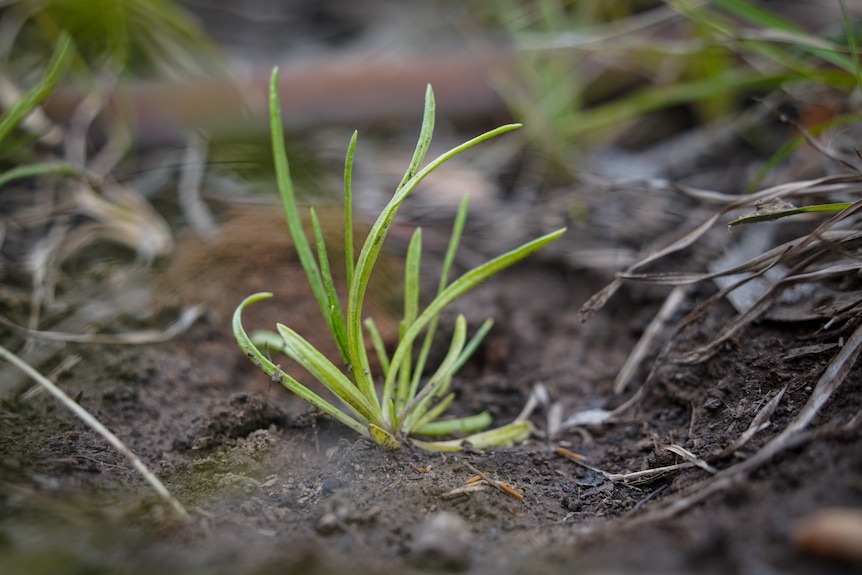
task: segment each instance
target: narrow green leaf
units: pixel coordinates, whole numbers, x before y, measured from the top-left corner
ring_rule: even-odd
[[[429,442],[413,440],[414,445],[430,451],[440,451],[453,452],[462,451],[464,442],[468,443],[475,449],[481,450],[491,447],[505,447],[526,439],[532,434],[532,429],[528,421],[520,421],[487,431],[471,435],[466,438],[446,441]]]
[[[344,173],[345,209],[344,221],[345,235],[345,252],[346,272],[347,286],[351,285],[353,279],[354,265],[354,239],[352,215],[352,174],[356,147],[358,136],[358,132],[354,131],[349,144],[346,156]]]
[[[297,205],[285,146],[278,88],[278,67],[274,67],[271,75],[269,97],[270,126],[277,183],[290,233],[296,251],[323,316],[330,325],[330,310],[329,299],[326,292],[318,265],[310,247],[302,224],[302,220]]]
[[[365,417],[368,422],[380,425],[384,425],[381,411],[378,405],[373,405],[339,369],[321,353],[293,330],[282,324],[277,324],[277,331],[285,342],[284,351],[289,357],[309,372],[335,395]]]
[[[385,377],[389,369],[389,357],[384,344],[375,323],[372,318],[369,317],[363,322],[371,338],[372,343],[379,360]]]
[[[737,16],[751,23],[766,29],[773,29],[803,35],[807,34],[805,30],[775,13],[745,0],[715,0],[715,4],[728,12]],[[793,43],[798,48],[835,65],[849,72],[853,71],[852,60],[836,51],[820,48],[804,42]]]
[[[485,133],[448,151],[431,162],[402,186],[398,190],[376,220],[359,254],[348,298],[348,316],[347,321],[349,354],[352,359],[359,359],[352,364],[354,378],[364,389],[367,394],[373,394],[376,398],[376,392],[370,377],[367,355],[365,351],[360,319],[366,291],[370,276],[389,229],[400,206],[412,190],[426,177],[446,161],[482,142],[502,134],[519,128],[521,124],[509,124]]]
[[[847,42],[850,50],[852,65],[852,70],[855,74],[857,86],[858,89],[862,89],[862,66],[860,66],[860,61],[859,54],[857,49],[856,36],[853,23],[847,11],[844,0],[838,0],[841,8],[842,17],[846,33]]]
[[[494,323],[493,319],[488,318],[480,327],[465,347],[462,352],[453,368],[453,375],[458,372],[473,354],[484,339],[492,327]]]
[[[409,435],[412,423],[423,416],[427,411],[431,401],[441,394],[441,389],[448,384],[452,374],[452,369],[458,360],[464,347],[466,339],[466,320],[463,315],[459,315],[456,320],[455,326],[449,349],[446,356],[428,381],[415,397],[409,398],[410,402],[399,415],[400,429],[405,435]],[[401,350],[401,344],[399,344],[399,350]]]
[[[425,414],[417,418],[412,426],[415,434],[416,433],[427,435],[435,435],[433,434],[428,434],[418,430],[423,429],[426,425],[433,422],[442,415],[455,399],[455,392],[450,392],[443,397],[436,405],[427,410]]]
[[[390,362],[390,371],[386,379],[392,378],[393,374],[404,359],[406,348],[405,342],[412,342],[431,321],[440,314],[447,305],[471,290],[490,277],[519,261],[560,237],[567,230],[563,228],[540,237],[501,255],[469,271],[456,280],[432,301],[404,335]]]
[[[430,83],[426,88],[425,101],[423,119],[416,148],[404,176],[397,189],[401,189],[407,182],[415,176],[424,160],[431,143],[435,123],[436,111],[436,103]]]
[[[460,203],[453,227],[441,270],[437,294],[438,295],[448,286],[448,281],[463,231],[469,207],[469,196],[465,195]],[[425,334],[423,343],[415,366],[408,396],[412,398],[416,395],[422,374],[424,370],[436,330],[438,321],[435,317],[429,324]]]
[[[72,41],[68,33],[63,32],[57,41],[51,58],[48,63],[44,77],[15,103],[15,105],[0,117],[0,143],[29,115],[31,111],[49,96],[53,91],[59,78],[68,67],[71,61]]]
[[[242,326],[241,315],[245,308],[254,303],[272,297],[272,293],[262,292],[246,297],[235,310],[232,320],[232,326],[235,338],[240,348],[260,370],[308,403],[333,417],[333,418],[366,437],[370,437],[367,427],[307,388],[270,361],[253,343]]]
[[[420,291],[420,267],[422,251],[422,237],[421,228],[417,228],[412,237],[408,248],[405,269],[404,306],[404,315],[400,327],[400,335],[409,328],[418,315]],[[411,350],[406,353],[405,359],[401,364],[396,393],[396,410],[402,410],[411,396],[410,389],[412,366],[412,344]]]
[[[345,363],[349,363],[350,359],[347,353],[346,328],[341,303],[337,295],[329,263],[325,240],[315,209],[310,210],[312,226],[318,254],[320,272],[326,292],[328,304],[325,319],[330,332],[334,337]]]
[[[78,167],[72,164],[65,162],[46,162],[42,163],[35,163],[18,166],[0,174],[0,187],[1,187],[12,181],[19,179],[44,176],[45,175],[65,175],[86,178],[86,174]]]
[[[652,111],[720,94],[774,88],[789,80],[799,77],[786,72],[771,74],[730,70],[717,77],[687,82],[676,83],[666,86],[654,86],[633,91],[631,95],[596,107],[582,113],[573,114],[566,128],[566,138],[575,139],[594,132],[614,127]],[[821,78],[826,84],[825,78]]]
[[[443,263],[438,288],[438,295],[443,291],[448,284],[449,277],[463,232],[469,207],[469,196],[465,195],[462,199],[453,226]]]
[[[493,420],[489,412],[485,411],[479,414],[467,417],[441,421],[436,421],[419,426],[414,429],[414,433],[426,436],[437,436],[450,435],[454,433],[464,433],[468,434],[480,431],[490,426]]]
[[[249,334],[249,338],[253,345],[264,355],[269,359],[273,353],[278,353],[290,357],[290,353],[284,340],[279,334],[268,330],[259,330]],[[355,409],[347,402],[336,396],[341,402],[350,412],[355,420],[361,423],[366,423],[367,419],[363,414]],[[276,368],[281,368],[277,363]]]
[[[765,213],[756,213],[738,218],[728,223],[728,226],[775,220],[804,213],[839,212],[849,207],[853,203],[832,203],[828,204],[821,204],[789,209],[778,210]]]

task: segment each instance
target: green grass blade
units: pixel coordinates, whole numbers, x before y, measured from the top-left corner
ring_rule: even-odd
[[[288,349],[284,340],[279,334],[268,330],[262,330],[249,333],[249,338],[253,345],[267,357],[270,358],[272,353],[278,353],[289,356]],[[367,422],[367,418],[363,414],[356,410],[348,403],[338,398],[341,402],[343,406],[349,410],[355,420],[361,423]],[[275,367],[280,368],[277,363]]]
[[[346,272],[347,286],[351,285],[353,277],[355,261],[354,260],[354,238],[352,214],[352,176],[355,153],[358,137],[358,132],[354,131],[349,144],[345,160],[344,179],[344,190],[345,194],[344,203],[344,208],[345,212],[344,216],[345,242],[344,249],[346,268]]]
[[[494,323],[492,319],[487,319],[471,339],[464,347],[453,364],[444,384],[434,391],[434,396],[439,396],[446,392],[452,376],[458,372],[472,355],[490,330]],[[441,407],[439,404],[422,415],[413,418],[412,428],[416,428],[432,421],[441,415],[442,411],[435,411]],[[480,427],[468,430],[457,430],[469,433],[481,429]],[[414,390],[409,397],[416,397],[416,393]],[[436,325],[436,318],[431,322],[431,326]],[[418,377],[413,379],[418,382]],[[448,403],[441,408],[444,409]],[[490,425],[490,420],[486,426]]]
[[[528,421],[520,421],[487,431],[471,435],[465,438],[446,441],[429,442],[414,440],[413,443],[419,447],[431,451],[457,452],[463,450],[463,443],[468,443],[475,449],[481,450],[490,447],[499,447],[510,446],[529,437],[533,431]]]
[[[803,37],[807,35],[806,31],[789,21],[763,7],[757,6],[745,0],[715,0],[715,5],[748,22],[766,29],[772,29],[799,35]],[[848,72],[853,72],[853,64],[851,59],[836,51],[825,49],[802,41],[793,43],[793,45],[806,52],[843,69]]]
[[[319,351],[293,330],[282,324],[277,324],[277,331],[284,341],[284,352],[293,360],[309,372],[321,383],[335,395],[365,417],[368,422],[383,426],[383,418],[379,406],[371,404],[365,396],[361,394],[352,381]]]
[[[830,203],[773,211],[766,213],[756,213],[738,218],[728,223],[728,226],[732,226],[774,220],[805,213],[817,213],[826,212],[830,213],[839,212],[853,205],[852,203]]]
[[[370,317],[365,319],[364,324],[371,338],[372,344],[379,359],[385,378],[388,373],[389,367],[389,357],[382,339],[374,321]]]
[[[478,432],[489,427],[493,421],[492,417],[489,412],[485,411],[476,415],[460,418],[442,421],[435,421],[416,426],[414,433],[426,436],[437,436],[450,435],[456,433],[462,433],[469,434]]]
[[[426,411],[426,413],[420,417],[416,419],[412,426],[415,433],[419,433],[421,435],[435,435],[433,434],[428,434],[418,431],[422,428],[440,417],[454,400],[455,396],[455,392],[450,392],[443,397],[438,403]]]
[[[465,347],[462,352],[453,368],[453,374],[457,373],[470,358],[484,339],[492,327],[494,323],[493,319],[487,319],[477,331]]]
[[[438,295],[443,291],[448,284],[448,281],[466,221],[469,205],[469,198],[466,194],[460,203],[453,227],[446,253],[444,258],[438,289]]]
[[[415,397],[409,398],[410,402],[403,410],[399,416],[401,424],[400,430],[407,436],[410,432],[412,423],[421,418],[427,411],[430,403],[433,399],[441,394],[443,389],[447,386],[452,374],[452,370],[463,350],[466,340],[466,320],[463,315],[458,315],[449,349],[445,357],[433,375]]]
[[[428,327],[413,370],[413,374],[408,393],[409,398],[416,395],[421,378],[424,371],[436,331],[438,322],[438,318],[433,318]]]
[[[451,369],[446,385],[435,391],[435,396],[443,395],[448,388],[449,380],[458,372],[474,353],[492,327],[494,323],[492,319],[487,319],[476,333],[464,347]],[[415,397],[417,392],[419,378],[417,375],[413,380],[410,397]],[[426,416],[422,416],[421,420],[428,422],[439,416],[439,414],[430,419]],[[437,323],[436,319],[430,322],[429,330]],[[414,427],[420,425],[418,418],[414,424]]]
[[[242,325],[241,315],[245,308],[254,303],[272,297],[271,293],[264,292],[250,295],[242,301],[235,311],[232,320],[232,326],[235,338],[240,348],[246,355],[260,370],[308,403],[331,416],[335,419],[364,436],[369,437],[369,432],[365,425],[347,414],[304,386],[269,360],[250,339]]]
[[[466,194],[462,200],[457,213],[441,270],[437,296],[447,287],[448,281],[463,231],[469,207],[469,198]],[[410,390],[408,395],[412,397],[416,395],[421,377],[424,370],[438,323],[436,318],[430,322],[426,331],[423,343],[413,373]]]
[[[12,181],[19,179],[44,176],[45,175],[65,175],[86,178],[86,174],[78,167],[72,164],[65,162],[46,162],[42,163],[35,163],[18,166],[0,174],[0,187],[1,187]]]
[[[329,263],[325,241],[316,212],[312,207],[310,212],[314,237],[317,249],[321,276],[327,296],[328,305],[325,317],[328,328],[334,337],[345,363],[350,362],[347,352],[346,331],[341,303],[336,292]]]
[[[584,112],[573,114],[570,120],[565,127],[565,138],[573,141],[588,134],[615,127],[652,111],[725,93],[735,93],[761,89],[768,90],[779,86],[786,81],[797,78],[795,74],[786,73],[766,74],[734,70],[730,70],[720,76],[689,82],[682,82],[664,86],[653,86],[634,91],[630,96],[601,105]]]
[[[67,33],[62,33],[57,42],[43,78],[16,102],[14,106],[3,114],[0,118],[0,143],[28,116],[28,114],[52,93],[60,77],[70,64],[72,53],[72,39]]]
[[[409,191],[401,192],[406,182],[413,179],[426,155],[433,133],[436,106],[433,93],[429,85],[426,91],[424,114],[416,149],[404,177],[393,197],[375,222],[361,250],[354,270],[353,281],[349,284],[347,325],[348,337],[348,348],[354,378],[368,397],[378,400],[371,376],[360,323],[365,294],[370,276],[380,250],[397,211]]]
[[[274,67],[270,81],[269,102],[270,125],[277,184],[282,201],[290,235],[299,258],[322,314],[329,325],[331,320],[329,301],[319,267],[308,242],[297,205],[285,147],[278,89],[278,68]]]
[[[563,228],[542,236],[515,249],[505,253],[469,271],[457,279],[432,301],[404,335],[390,362],[390,371],[386,379],[392,378],[394,372],[403,360],[406,352],[406,346],[402,345],[405,341],[411,341],[416,338],[427,325],[442,312],[445,307],[453,301],[471,290],[490,277],[524,258],[560,237],[567,230]]]
[[[412,237],[408,248],[405,269],[404,308],[404,315],[401,323],[399,336],[405,332],[415,320],[418,314],[420,291],[420,267],[422,251],[422,237],[421,228],[417,228]],[[410,396],[412,365],[412,345],[411,351],[406,354],[405,359],[401,364],[396,393],[396,410],[402,410]]]
[[[854,29],[853,23],[847,11],[844,0],[839,0],[846,33],[847,42],[850,49],[852,64],[852,71],[855,73],[857,88],[862,89],[862,67],[860,64],[859,54],[857,49],[856,36]]]
[[[521,124],[509,124],[485,133],[448,151],[431,162],[402,186],[398,190],[376,220],[360,252],[356,265],[348,299],[348,314],[347,323],[349,356],[353,359],[359,359],[352,364],[354,378],[369,396],[376,398],[376,392],[368,372],[369,368],[363,340],[360,319],[366,290],[372,270],[398,209],[410,192],[426,177],[446,161],[482,142],[507,132],[519,128]],[[390,371],[389,377],[394,374]]]
[[[432,88],[429,83],[426,89],[423,119],[416,148],[404,176],[397,189],[401,189],[407,182],[415,176],[424,160],[431,143],[435,123],[436,111],[436,104]]]

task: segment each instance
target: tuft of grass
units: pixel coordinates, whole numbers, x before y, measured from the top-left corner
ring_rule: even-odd
[[[77,68],[79,73],[88,67],[117,74],[131,72],[137,75],[165,75],[181,79],[218,67],[218,49],[194,19],[179,3],[171,0],[57,0],[22,0],[21,12],[29,14],[33,25],[49,40],[54,40],[61,31],[71,35],[78,52]]]
[[[243,309],[272,295],[262,292],[247,297],[237,308],[233,317],[233,330],[239,346],[257,367],[284,387],[353,430],[392,450],[408,442],[429,450],[460,451],[465,440],[476,448],[506,445],[525,439],[532,432],[528,421],[519,421],[485,432],[493,420],[487,412],[465,418],[440,419],[456,396],[450,389],[453,376],[468,359],[491,327],[490,319],[470,338],[464,316],[458,316],[445,357],[427,379],[422,380],[440,315],[449,304],[484,281],[563,235],[564,228],[540,237],[472,269],[450,283],[449,277],[466,218],[468,205],[466,198],[460,206],[447,250],[436,295],[423,310],[420,305],[419,273],[422,248],[421,229],[417,229],[411,240],[406,257],[404,315],[400,325],[398,344],[391,356],[387,353],[372,319],[362,320],[362,310],[368,283],[384,241],[401,204],[423,179],[451,158],[487,140],[521,127],[518,123],[501,126],[453,148],[422,167],[431,141],[435,118],[435,99],[430,85],[426,92],[424,116],[415,152],[399,186],[372,227],[359,254],[354,259],[353,242],[351,174],[357,140],[356,132],[349,143],[345,164],[345,201],[344,240],[348,286],[346,310],[342,306],[333,281],[324,235],[314,209],[310,211],[315,257],[297,206],[285,151],[277,85],[278,69],[272,72],[269,97],[272,140],[278,185],[291,237],[324,319],[340,351],[346,370],[341,369],[287,325],[277,324],[275,332],[256,332],[248,335],[242,325]],[[275,365],[266,355],[267,350],[279,350],[308,371],[334,395],[337,405],[317,394]],[[366,349],[366,331],[382,367],[382,390],[378,392]],[[469,434],[464,440],[434,441],[416,440],[413,436],[439,436],[457,433]]]
[[[848,33],[847,42],[813,33],[781,15],[780,10],[747,0],[670,0],[644,8],[644,3],[625,0],[619,2],[548,0],[526,3],[509,0],[487,0],[479,5],[494,25],[501,25],[516,47],[519,62],[517,78],[502,82],[498,89],[517,117],[529,120],[531,140],[547,155],[564,164],[570,163],[570,155],[646,114],[680,105],[688,106],[702,124],[714,122],[735,112],[752,95],[763,95],[779,89],[792,93],[798,85],[813,85],[849,94],[861,81],[854,34]],[[849,15],[841,1],[842,11],[849,30]]]

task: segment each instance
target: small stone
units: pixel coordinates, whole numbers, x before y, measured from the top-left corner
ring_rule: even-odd
[[[462,570],[468,567],[470,559],[470,553],[474,537],[467,522],[457,515],[449,512],[440,512],[431,516],[419,526],[415,534],[415,541],[412,547],[413,560],[417,565],[431,569]]]
[[[337,477],[333,476],[327,478],[322,482],[321,487],[322,494],[325,496],[331,495],[338,490],[344,488],[347,484],[341,479]]]
[[[318,521],[315,527],[318,533],[322,535],[330,535],[339,531],[343,528],[343,524],[334,512],[327,512],[322,515]]]

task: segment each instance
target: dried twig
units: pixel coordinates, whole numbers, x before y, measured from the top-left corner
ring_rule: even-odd
[[[136,345],[166,342],[185,332],[203,313],[204,307],[200,305],[186,307],[175,322],[163,330],[145,330],[116,334],[81,334],[51,331],[43,331],[26,328],[18,325],[4,317],[0,315],[0,324],[17,331],[24,333],[29,337],[47,340],[79,343],[98,344],[117,344]]]
[[[190,132],[188,138],[182,165],[178,187],[180,204],[187,219],[197,234],[205,239],[212,239],[216,233],[216,226],[212,215],[200,195],[202,183],[206,167],[207,143],[205,139],[195,132]]]
[[[134,452],[130,449],[114,434],[49,380],[4,347],[0,346],[0,357],[13,364],[41,385],[85,423],[105,439],[112,446],[130,461],[161,498],[165,500],[182,519],[189,519],[189,514],[178,500],[172,496],[165,486]]]
[[[806,433],[805,429],[837,388],[846,378],[862,350],[862,326],[859,326],[830,363],[816,385],[808,401],[793,421],[778,435],[771,440],[751,457],[731,467],[721,470],[712,477],[683,490],[677,498],[654,510],[632,520],[638,524],[671,517],[703,501],[712,495],[730,487],[756,469],[772,460],[777,454],[810,439],[811,434]]]
[[[613,386],[614,393],[618,395],[623,393],[636,373],[654,342],[668,325],[671,318],[685,299],[689,290],[684,287],[677,287],[667,297],[662,307],[650,323],[617,375]]]
[[[464,462],[465,467],[466,467],[474,473],[481,477],[482,480],[487,484],[518,500],[523,500],[524,495],[519,492],[505,483],[492,479],[486,474],[480,471],[468,462]]]

